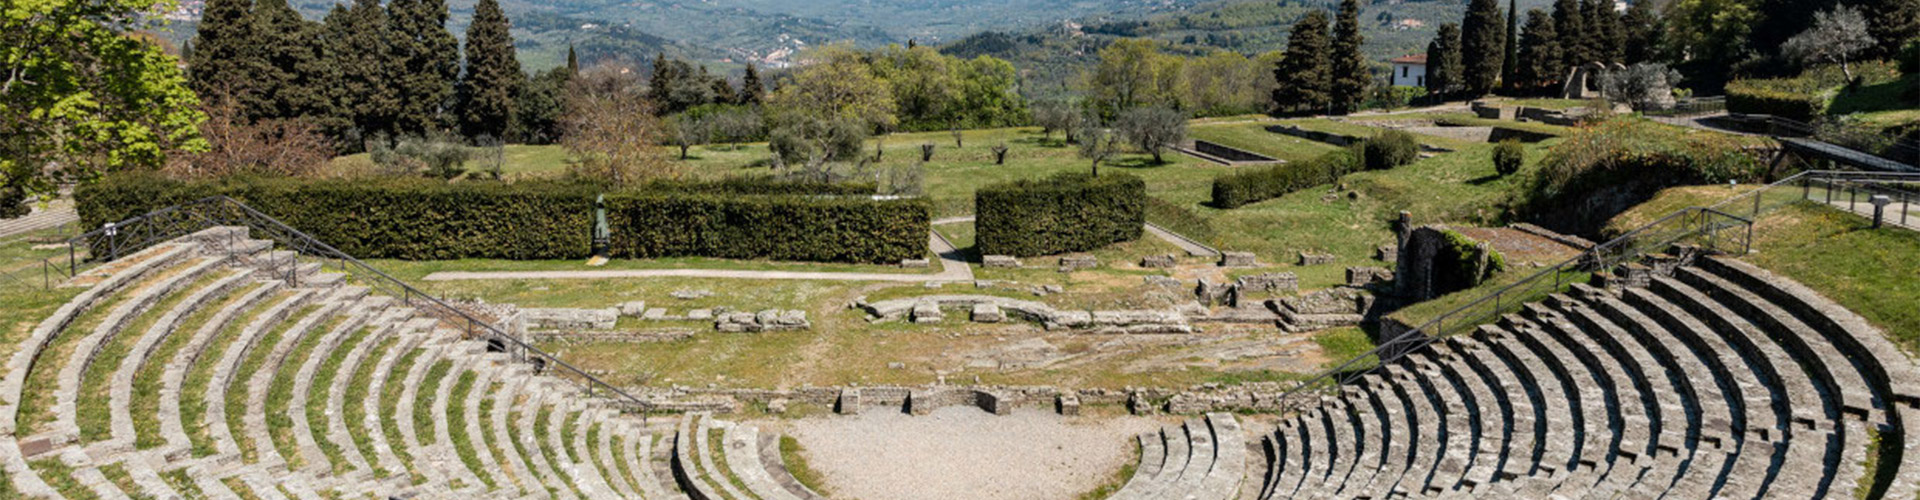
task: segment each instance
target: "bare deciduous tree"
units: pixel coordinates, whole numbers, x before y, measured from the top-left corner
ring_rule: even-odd
[[[1009,148],[1004,142],[1002,142],[990,148],[995,158],[995,165],[1004,165]]]
[[[207,178],[241,174],[261,174],[295,176],[316,175],[335,150],[316,124],[300,119],[283,119],[252,121],[243,116],[240,108],[232,97],[215,95],[202,108],[208,119],[200,124],[200,133],[212,147],[206,152],[175,158],[164,169],[169,175],[185,178]]]
[[[562,141],[573,161],[568,175],[618,184],[628,184],[650,179],[678,177],[677,167],[665,159],[658,148],[662,134],[661,126],[645,96],[645,89],[636,76],[608,65],[582,72],[569,87],[568,112],[562,119],[563,134]]]

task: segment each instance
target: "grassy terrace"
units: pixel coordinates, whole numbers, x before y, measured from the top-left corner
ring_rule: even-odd
[[[523,441],[522,433],[524,429],[519,423],[524,412],[520,410],[529,399],[527,395],[522,394],[517,396],[515,401],[508,405],[509,420],[507,441],[513,446],[515,454],[522,457],[532,457],[532,452],[539,452],[542,456],[546,456],[544,446],[537,446],[531,453],[526,447]],[[527,476],[523,480],[532,484],[523,484],[523,488],[540,488],[546,490],[548,496],[559,496],[559,489],[545,483],[545,479],[531,471],[527,471]],[[528,463],[529,467],[539,467],[531,459]],[[545,425],[536,420],[534,424],[536,428]]]
[[[214,298],[183,320],[180,325],[159,344],[149,359],[149,364],[135,374],[133,396],[130,406],[130,410],[136,434],[136,448],[149,449],[165,444],[159,420],[160,395],[165,367],[181,350],[194,334],[206,325],[218,311],[225,309],[240,301],[253,287],[241,286],[227,292],[224,296]]]
[[[181,406],[181,417],[185,425],[196,456],[209,456],[217,452],[205,426],[198,424],[205,421],[209,404],[225,404],[226,402],[210,402],[204,397],[206,389],[211,382],[215,366],[227,350],[242,348],[235,341],[239,332],[255,321],[266,310],[274,304],[293,296],[290,292],[280,291],[269,297],[262,305],[252,308],[223,328],[209,345],[210,349],[199,356],[189,371],[182,387]]]
[[[311,437],[328,459],[332,472],[336,475],[346,474],[352,467],[345,457],[346,450],[329,438],[328,410],[329,389],[339,377],[352,375],[341,373],[341,366],[349,354],[364,342],[368,341],[376,328],[363,326],[355,329],[331,353],[321,364],[309,389],[304,415],[311,433]],[[348,404],[356,401],[342,399]]]
[[[56,333],[46,345],[28,373],[19,407],[18,435],[27,435],[46,430],[42,427],[55,421],[54,409],[59,373],[66,364],[81,361],[74,358],[75,350],[80,340],[92,334],[116,308],[143,290],[168,277],[181,272],[181,266],[150,274],[129,284],[120,291],[102,298],[72,321],[66,328]],[[42,315],[38,320],[47,319]]]
[[[374,477],[385,478],[388,474],[387,469],[377,464],[377,452],[369,434],[380,430],[365,428],[366,416],[364,403],[369,396],[368,392],[377,367],[377,360],[381,354],[390,351],[399,341],[397,337],[387,336],[380,341],[366,359],[359,364],[349,380],[343,399],[343,414],[344,421],[351,431],[349,433],[357,450],[372,464]]]
[[[83,441],[99,441],[111,438],[110,387],[112,375],[126,358],[133,346],[159,318],[175,308],[188,296],[210,283],[228,275],[221,272],[210,272],[177,289],[136,318],[110,342],[102,346],[93,363],[83,375],[81,396],[77,399],[76,420],[80,428]]]
[[[498,488],[497,480],[493,476],[491,471],[482,465],[472,437],[467,432],[465,409],[465,403],[477,380],[477,375],[471,371],[462,371],[456,381],[448,402],[448,431],[454,447],[463,464],[479,478],[489,490]]]
[[[383,415],[398,415],[397,410],[404,387],[407,373],[415,362],[424,351],[412,348],[401,356],[388,374],[380,396],[379,407]],[[388,447],[404,466],[414,484],[423,484],[426,478],[418,471],[399,430],[399,425],[417,425],[417,422],[399,423],[397,418],[379,418],[379,431],[383,433]]]
[[[324,337],[345,322],[344,311],[338,311],[335,316],[305,334],[281,363],[270,387],[265,401],[266,421],[271,439],[277,451],[290,466],[298,467],[305,464],[305,456],[299,452],[293,419],[290,410],[294,387],[301,367],[312,354]],[[354,327],[356,332],[366,327]],[[317,402],[325,403],[324,397]],[[308,405],[316,403],[310,399]]]
[[[285,335],[312,335],[314,332],[292,332],[297,323],[320,311],[320,305],[304,306],[271,329],[250,348],[239,367],[233,374],[227,389],[225,405],[227,426],[247,462],[258,462],[260,447],[265,444],[253,442],[251,433],[245,432],[244,419],[246,412],[251,375],[263,369],[275,346]]]

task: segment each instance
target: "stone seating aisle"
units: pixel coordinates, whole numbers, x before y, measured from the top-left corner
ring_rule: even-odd
[[[1190,418],[1180,425],[1168,426],[1157,433],[1142,434],[1138,438],[1142,449],[1141,462],[1134,475],[1121,489],[1110,497],[1115,500],[1176,498],[1200,500],[1226,500],[1236,497],[1246,473],[1245,469],[1247,446],[1241,425],[1233,415],[1224,413],[1210,413],[1201,418]]]
[[[1866,321],[1797,284],[1731,258],[1710,256],[1651,279],[1644,287],[1606,290],[1583,285],[1528,305],[1464,337],[1448,338],[1366,376],[1284,421],[1262,441],[1269,467],[1249,475],[1262,483],[1258,498],[1522,497],[1693,498],[1913,498],[1920,485],[1918,449],[1920,368]],[[1144,477],[1160,476],[1166,471],[1142,466]],[[1874,475],[1862,464],[1879,463]]]
[[[778,436],[760,433],[756,427],[714,419],[707,413],[693,413],[680,419],[672,439],[671,478],[694,500],[825,500],[822,496],[803,485],[788,472],[779,451]],[[657,489],[658,485],[634,484],[642,493]],[[634,471],[638,477],[642,471]]]
[[[622,413],[613,402],[578,394],[574,383],[540,373],[399,303],[262,241],[248,239],[245,229],[217,228],[137,252],[73,280],[86,288],[35,328],[9,359],[0,387],[0,465],[9,491],[21,497],[318,499],[379,497],[582,498],[689,498],[670,477],[665,454],[673,443],[671,429]],[[760,485],[784,476],[775,443],[772,460],[743,454],[736,465],[769,464],[746,477]],[[740,429],[730,441],[753,452],[762,442],[757,434]]]

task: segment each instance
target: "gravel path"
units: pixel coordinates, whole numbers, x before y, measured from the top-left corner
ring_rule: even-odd
[[[947,407],[920,417],[875,408],[861,415],[792,421],[790,434],[802,444],[808,464],[823,475],[835,498],[866,500],[976,499],[1037,500],[1071,499],[1103,484],[1134,457],[1135,435],[1159,428],[1158,421],[1136,417],[1067,418],[1039,409],[1021,409],[1008,416],[995,416],[970,407]]]
[[[972,271],[958,249],[936,232],[929,235],[929,246],[941,261],[942,271],[938,273],[876,273],[687,269],[617,270],[513,271],[483,271],[435,272],[424,277],[424,281],[448,281],[526,279],[623,279],[667,277],[798,280],[914,282],[968,282],[974,280]]]

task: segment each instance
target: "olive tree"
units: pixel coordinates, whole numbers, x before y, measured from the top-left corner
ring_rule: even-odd
[[[1156,164],[1164,163],[1164,154],[1167,149],[1176,147],[1185,139],[1187,122],[1184,114],[1168,108],[1158,107],[1144,107],[1130,109],[1123,112],[1116,123],[1117,132],[1128,142],[1151,155]]]
[[[1834,63],[1840,64],[1847,79],[1851,80],[1850,60],[1858,53],[1874,46],[1876,42],[1868,31],[1868,24],[1863,14],[1856,8],[1849,6],[1838,6],[1831,10],[1816,13],[1812,27],[1788,40],[1781,46],[1782,52],[1790,58],[1803,64]]]

